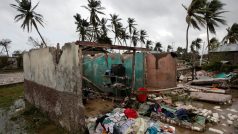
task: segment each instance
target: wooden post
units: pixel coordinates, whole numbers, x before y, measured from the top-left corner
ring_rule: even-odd
[[[136,51],[134,50],[133,49],[133,53],[132,64],[132,79],[131,83],[132,91],[132,93],[135,87],[135,55]]]

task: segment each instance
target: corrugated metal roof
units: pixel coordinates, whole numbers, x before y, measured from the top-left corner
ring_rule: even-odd
[[[211,51],[212,52],[227,52],[232,51],[230,52],[238,51],[238,44],[225,44],[221,46],[220,46],[217,48]]]

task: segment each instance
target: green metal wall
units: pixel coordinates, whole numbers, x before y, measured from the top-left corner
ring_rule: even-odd
[[[90,80],[96,85],[104,91],[107,92],[113,92],[112,89],[105,86],[104,85],[108,83],[110,83],[110,79],[104,75],[106,71],[106,70],[110,69],[112,64],[122,64],[125,66],[126,70],[126,74],[129,78],[128,84],[129,83],[131,83],[132,71],[132,54],[124,54],[122,55],[118,53],[114,54],[109,54],[107,59],[104,53],[93,57],[89,56],[84,56],[83,59],[83,72],[84,76]],[[135,85],[135,89],[139,88],[140,87],[144,87],[144,53],[136,53],[135,60],[135,70],[136,74]],[[108,66],[106,61],[106,60],[108,61]]]

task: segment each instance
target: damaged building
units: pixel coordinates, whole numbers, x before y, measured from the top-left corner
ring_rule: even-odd
[[[123,95],[126,96],[138,88],[145,87],[149,89],[159,89],[172,87],[176,87],[176,63],[175,56],[170,53],[165,53],[161,54],[148,52],[148,50],[144,48],[140,48],[121,46],[107,45],[85,42],[77,42],[75,43],[68,43],[63,46],[62,49],[51,47],[30,50],[30,51],[23,54],[24,71],[25,99],[44,112],[48,114],[51,119],[64,128],[71,132],[81,132],[85,130],[85,108],[83,102],[83,88],[88,87],[96,89],[100,92],[112,93],[116,97]],[[131,50],[132,52],[122,54],[118,53],[110,53],[103,51],[101,51],[106,49]],[[101,48],[96,52],[89,52],[86,48]]]

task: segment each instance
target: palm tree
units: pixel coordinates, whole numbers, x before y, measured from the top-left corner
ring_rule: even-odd
[[[210,48],[212,50],[219,47],[220,45],[219,40],[218,42],[218,38],[217,40],[214,36],[209,42]]]
[[[101,1],[99,0],[88,0],[88,2],[87,6],[81,6],[84,7],[86,9],[90,12],[90,23],[93,27],[93,32],[92,39],[93,37],[95,41],[99,35],[98,30],[98,28],[97,28],[100,22],[100,20],[98,14],[103,14],[103,15],[105,14],[101,11],[105,9],[105,8],[101,6]]]
[[[157,51],[162,52],[162,44],[159,42],[158,42],[155,44],[154,51]]]
[[[198,52],[198,51],[201,47],[202,39],[198,38],[196,40],[192,41],[190,48],[191,46],[191,52],[194,53]]]
[[[204,20],[202,14],[204,13],[204,9],[206,4],[206,0],[192,0],[192,1],[189,6],[190,7],[187,7],[183,5],[182,5],[185,9],[187,12],[186,20],[187,24],[186,37],[186,54],[188,51],[188,32],[191,25],[196,29],[200,30],[199,23],[202,26],[204,26]]]
[[[8,58],[9,56],[9,52],[8,48],[9,50],[9,45],[12,41],[8,39],[2,39],[0,42],[0,46],[1,46],[5,49],[5,53],[6,51]]]
[[[28,39],[28,43],[26,43],[34,47],[35,48],[43,48],[44,46],[44,44],[39,42],[36,38],[35,40],[34,38],[30,36]]]
[[[186,52],[186,49],[181,47],[178,47],[176,53],[178,56],[179,57],[183,57]]]
[[[194,75],[196,71],[195,72],[195,67],[196,55],[200,54],[199,53],[199,49],[201,48],[202,39],[198,38],[196,40],[192,41],[191,45],[190,48],[191,46],[192,58],[192,64],[193,70],[192,75],[192,79],[194,79]]]
[[[151,40],[147,40],[146,43],[146,47],[147,49],[151,49],[152,41]]]
[[[127,47],[127,39],[131,38],[130,37],[126,31],[126,28],[122,28],[118,31],[120,31],[119,34],[120,40],[121,38]]]
[[[31,0],[15,0],[17,4],[10,4],[11,6],[12,7],[16,9],[16,10],[21,13],[15,16],[15,21],[17,22],[21,20],[23,20],[23,22],[21,26],[23,29],[24,30],[27,26],[27,30],[29,33],[32,29],[32,25],[34,26],[39,35],[43,42],[45,46],[47,46],[42,36],[39,31],[37,24],[38,22],[43,28],[43,17],[42,15],[37,13],[34,11],[38,5],[40,3],[37,3],[32,9],[32,5]]]
[[[137,27],[134,27],[138,24],[135,24],[135,19],[133,18],[128,18],[127,23],[128,21],[128,25],[130,37],[131,39],[132,36],[131,37],[133,30]],[[133,40],[131,40],[131,41],[132,41]]]
[[[171,45],[168,45],[167,48],[167,52],[170,52],[171,49],[173,49]]]
[[[84,19],[81,19],[81,18],[80,14],[77,13],[74,17],[76,21],[75,23],[77,26],[77,32],[78,32],[80,33],[79,40],[83,41],[87,40],[87,37],[88,39],[90,35],[89,31],[90,33],[89,25],[90,25],[88,21]],[[80,38],[81,36],[81,40]]]
[[[232,26],[226,29],[228,33],[227,34],[223,39],[223,42],[226,44],[233,44],[238,43],[238,24],[236,23],[235,22]]]
[[[121,27],[122,29],[122,23],[119,22],[123,19],[119,18],[119,16],[115,14],[110,14],[110,18],[111,17],[109,20],[111,21],[112,32],[113,31],[115,35],[114,40],[114,45],[116,43],[116,39],[118,39],[120,30]]]
[[[108,30],[107,25],[107,19],[106,18],[102,18],[101,21],[101,29],[102,35],[108,36],[107,35]]]
[[[140,35],[139,36],[140,42],[144,44],[145,44],[145,40],[147,36],[147,32],[144,30],[140,30]],[[142,44],[141,45],[142,48]]]
[[[131,39],[134,46],[134,47],[137,46],[137,42],[139,41],[139,32],[135,29],[134,28]]]
[[[226,22],[221,15],[222,14],[226,12],[228,12],[223,10],[223,6],[226,5],[219,0],[213,0],[206,3],[206,11],[204,15],[204,18],[206,22],[207,34],[208,50],[209,52],[211,49],[211,47],[209,43],[209,32],[214,33],[212,34],[216,34],[216,32],[215,27],[219,27],[218,23],[225,25],[226,23]]]
[[[112,40],[108,37],[107,32],[108,32],[107,23],[107,19],[106,18],[102,18],[101,20],[101,24],[100,22],[101,26],[100,29],[101,33],[99,37],[98,36],[97,40],[98,43],[107,44],[112,44]]]

